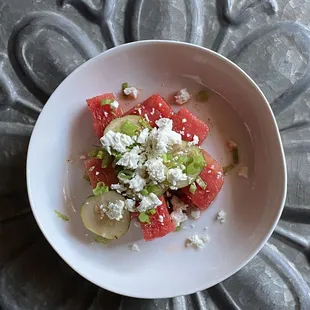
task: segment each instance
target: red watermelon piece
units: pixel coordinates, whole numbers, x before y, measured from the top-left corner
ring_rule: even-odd
[[[94,130],[100,139],[103,135],[105,127],[111,122],[114,118],[122,116],[122,112],[120,108],[118,108],[114,110],[111,108],[109,104],[103,105],[101,105],[101,101],[104,99],[115,99],[115,97],[113,93],[107,93],[102,95],[91,98],[86,100],[88,105],[88,107],[92,114],[93,118],[93,124]]]
[[[151,126],[154,127],[155,125],[155,121],[161,118],[171,118],[173,112],[171,108],[167,103],[160,95],[156,94],[154,94],[143,102],[142,104],[139,104],[127,112],[126,111],[126,115],[140,115],[150,122]]]
[[[170,217],[167,206],[166,202],[163,196],[162,196],[158,198],[162,201],[162,205],[157,207],[156,209],[156,213],[155,214],[150,216],[150,224],[144,223],[140,223],[141,225],[142,230],[144,238],[146,241],[150,241],[154,239],[162,237],[166,235],[171,232],[175,231],[175,227]],[[161,223],[159,219],[161,215],[163,217],[163,221]]]
[[[104,182],[106,186],[107,185],[109,186],[112,184],[118,183],[118,180],[115,172],[115,168],[113,168],[111,164],[105,168],[101,167],[102,160],[96,158],[92,158],[84,161],[84,164],[89,177],[92,187],[94,188],[96,187],[98,182]]]
[[[212,203],[221,189],[224,182],[222,166],[209,154],[203,150],[205,159],[207,164],[203,171],[202,171],[200,175],[201,179],[207,183],[207,187],[205,191],[197,185],[196,192],[193,194],[189,192],[189,186],[181,189],[181,197],[185,202],[189,202],[193,204],[199,208],[199,209],[204,210]]]
[[[208,135],[209,131],[209,127],[201,120],[193,114],[188,110],[182,107],[179,111],[178,113],[174,114],[171,118],[173,121],[173,130],[181,134],[182,136],[182,140],[188,141],[192,141],[195,134],[197,137],[198,135],[199,141],[198,145],[202,145],[201,144]]]

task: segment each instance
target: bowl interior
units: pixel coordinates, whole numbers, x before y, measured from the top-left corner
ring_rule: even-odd
[[[145,298],[157,298],[188,294],[211,286],[223,280],[241,268],[258,251],[269,236],[282,210],[286,188],[285,166],[281,144],[275,122],[268,105],[262,94],[248,77],[234,65],[220,56],[203,48],[181,43],[148,41],[125,45],[106,52],[84,64],[64,81],[50,98],[39,118],[32,136],[28,154],[27,175],[29,195],[35,217],[46,238],[67,263],[87,279],[104,288],[121,294]],[[210,125],[210,135],[202,146],[223,165],[229,164],[231,156],[226,145],[228,139],[238,142],[241,163],[249,167],[249,179],[240,178],[235,171],[225,178],[224,187],[213,204],[206,210],[198,221],[189,221],[181,231],[151,242],[144,242],[139,228],[132,223],[129,233],[119,240],[106,246],[94,242],[94,236],[83,227],[79,214],[81,204],[92,191],[83,177],[83,162],[79,157],[99,143],[92,129],[92,121],[85,102],[87,98],[107,92],[119,93],[121,85],[125,81],[141,89],[141,94],[136,102],[117,96],[122,108],[126,110],[154,93],[159,93],[169,101],[175,91],[185,87],[193,94],[205,88],[213,90],[207,102],[192,101],[185,106]],[[184,247],[185,239],[194,234],[209,234],[210,241],[201,251]],[[223,208],[228,217],[223,225],[216,220],[216,213]],[[70,216],[69,222],[62,222],[54,213],[55,209]],[[142,252],[131,252],[128,246],[136,242]]]

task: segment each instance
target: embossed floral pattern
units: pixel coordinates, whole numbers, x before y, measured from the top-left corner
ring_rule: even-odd
[[[13,1],[5,0],[0,3],[0,221],[0,273],[0,309],[9,309],[179,309],[310,309],[310,185],[310,93],[309,89],[310,5],[306,0],[289,0],[277,2],[273,0],[195,0],[191,1],[181,0],[35,0]],[[44,239],[31,214],[27,197],[25,181],[25,161],[27,146],[35,121],[48,97],[64,78],[79,65],[104,50],[125,42],[144,39],[169,39],[185,41],[205,46],[223,54],[243,68],[260,86],[270,101],[279,126],[286,154],[288,171],[288,190],[286,206],[278,226],[265,247],[251,262],[234,276],[209,290],[167,300],[140,300],[119,296],[96,287],[77,275],[61,260]]]

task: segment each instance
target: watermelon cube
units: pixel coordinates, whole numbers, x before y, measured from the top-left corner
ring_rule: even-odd
[[[142,104],[139,104],[130,110],[126,112],[126,115],[140,115],[150,122],[151,126],[154,127],[155,125],[156,120],[157,120],[161,118],[170,118],[173,114],[173,112],[171,108],[167,103],[160,95],[156,94],[154,94],[143,102]]]
[[[94,188],[96,187],[98,182],[104,182],[106,186],[107,185],[109,186],[112,184],[118,183],[118,180],[115,172],[115,168],[113,168],[111,164],[105,168],[101,167],[102,160],[96,158],[92,158],[84,161],[84,165],[86,169],[88,175],[92,186]]]
[[[140,223],[141,225],[142,230],[144,238],[146,241],[150,241],[156,238],[158,238],[162,237],[171,232],[175,231],[175,227],[170,217],[170,216],[166,202],[163,196],[162,196],[158,198],[162,201],[162,205],[157,207],[156,209],[156,213],[154,215],[150,215],[150,223]]]
[[[113,110],[109,104],[101,105],[101,101],[104,99],[110,99],[115,100],[114,94],[112,93],[107,93],[102,95],[91,98],[86,100],[90,111],[92,113],[93,119],[93,124],[94,130],[99,138],[103,137],[105,127],[111,122],[114,118],[122,116],[122,112],[120,108],[118,107],[117,109]]]
[[[200,176],[203,181],[207,184],[207,188],[205,190],[198,186],[194,194],[189,191],[189,186],[181,189],[181,198],[184,202],[188,203],[189,202],[197,207],[202,210],[205,210],[214,200],[221,189],[224,182],[222,166],[209,154],[203,150],[205,159],[207,164],[203,171],[201,172]]]
[[[182,136],[182,140],[188,141],[192,141],[195,134],[197,136],[199,140],[198,145],[200,145],[208,135],[209,131],[209,127],[201,120],[193,114],[188,110],[182,107],[179,111],[178,113],[174,114],[171,118],[173,121],[173,130],[181,134]]]

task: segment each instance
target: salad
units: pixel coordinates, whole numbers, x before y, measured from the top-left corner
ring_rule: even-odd
[[[198,219],[202,211],[206,210],[213,201],[223,186],[223,170],[221,165],[199,145],[207,138],[209,131],[208,126],[196,116],[183,107],[176,114],[160,95],[154,94],[142,103],[123,113],[112,92],[86,100],[93,119],[94,130],[98,137],[98,146],[89,152],[84,161],[86,172],[85,178],[89,180],[93,190],[93,195],[87,198],[81,207],[81,216],[84,226],[106,242],[119,238],[127,232],[132,220],[137,221],[141,227],[144,238],[147,241],[162,237],[181,228],[182,223],[190,217]],[[176,104],[183,104],[191,98],[182,91],[175,96]],[[125,95],[137,98],[137,92],[125,86]]]

